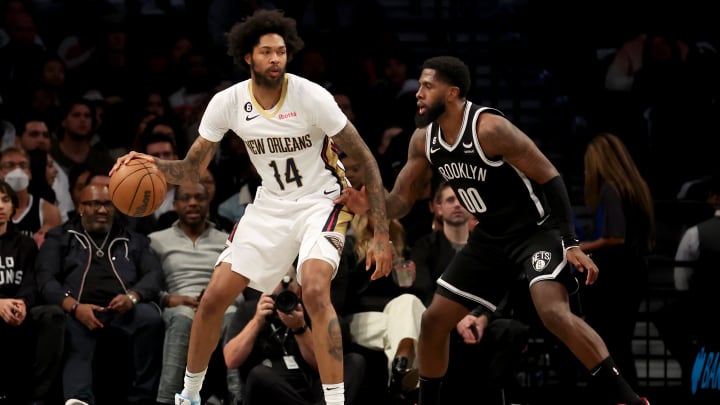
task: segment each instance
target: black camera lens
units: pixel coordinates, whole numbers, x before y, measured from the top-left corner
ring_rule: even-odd
[[[299,303],[299,299],[297,295],[293,292],[289,290],[284,290],[279,293],[273,297],[275,301],[275,305],[276,309],[287,314],[291,314],[296,308]]]

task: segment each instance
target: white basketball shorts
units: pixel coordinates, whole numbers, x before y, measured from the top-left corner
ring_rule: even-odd
[[[321,191],[297,200],[283,200],[270,197],[260,186],[253,203],[248,205],[244,214],[229,237],[226,246],[216,263],[229,262],[232,270],[250,279],[249,287],[269,293],[276,287],[296,258],[297,264],[298,283],[301,284],[300,269],[306,259],[319,259],[327,262],[337,271],[348,225],[353,216],[343,205],[335,205],[332,200],[340,194],[327,196]]]

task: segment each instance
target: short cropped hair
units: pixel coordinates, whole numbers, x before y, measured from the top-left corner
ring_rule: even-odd
[[[244,58],[246,54],[251,53],[254,48],[259,42],[261,36],[271,33],[279,34],[284,39],[287,51],[288,63],[295,54],[303,48],[304,42],[298,34],[295,20],[289,17],[285,17],[281,10],[274,10],[258,9],[254,14],[246,18],[241,22],[235,24],[227,35],[228,41],[228,54],[233,57],[234,62],[240,66],[246,66]]]
[[[16,133],[16,136],[19,137],[25,132],[27,128],[27,124],[31,122],[40,122],[44,123],[49,127],[47,117],[39,113],[35,112],[29,112],[27,113],[19,114],[13,121],[12,123]]]
[[[444,181],[438,184],[435,190],[434,196],[433,198],[434,202],[438,204],[442,202],[442,192],[446,189],[451,187],[449,183]]]
[[[422,65],[422,69],[434,69],[439,79],[446,83],[459,88],[459,97],[464,98],[466,97],[471,85],[470,71],[467,65],[458,58],[451,56],[438,56],[427,59]]]

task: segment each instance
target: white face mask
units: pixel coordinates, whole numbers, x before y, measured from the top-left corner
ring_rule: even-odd
[[[22,168],[16,168],[11,171],[7,173],[4,179],[12,189],[16,192],[27,188],[29,184],[29,176]]]

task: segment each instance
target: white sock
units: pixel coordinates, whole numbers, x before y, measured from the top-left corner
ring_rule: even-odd
[[[344,382],[336,384],[322,384],[323,391],[326,405],[344,405]]]
[[[192,401],[200,401],[200,395],[199,393],[203,383],[207,371],[207,367],[206,369],[202,371],[197,373],[193,373],[186,369],[185,373],[184,382],[184,388],[181,394]]]

